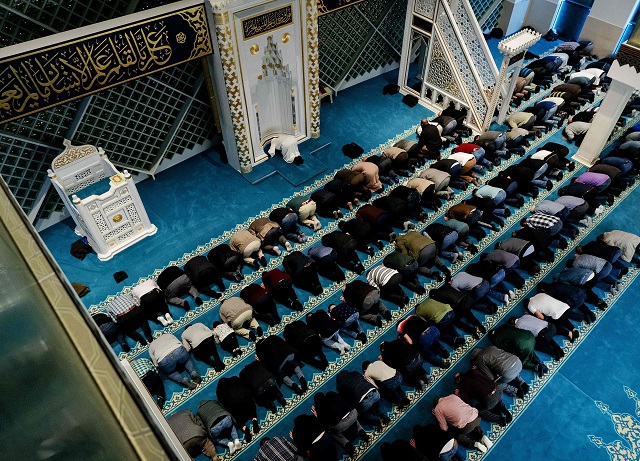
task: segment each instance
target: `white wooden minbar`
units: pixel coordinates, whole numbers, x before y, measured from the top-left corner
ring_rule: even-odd
[[[114,255],[144,238],[157,232],[156,226],[151,224],[132,177],[126,169],[121,174],[108,159],[103,149],[90,145],[72,146],[69,140],[64,140],[65,150],[52,161],[52,169],[48,170],[49,178],[65,204],[76,224],[75,233],[82,237],[86,237],[89,244],[103,261],[111,259]]]

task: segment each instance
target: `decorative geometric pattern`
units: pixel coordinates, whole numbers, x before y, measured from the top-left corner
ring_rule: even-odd
[[[482,126],[483,121],[487,111],[487,103],[483,90],[479,85],[465,56],[449,18],[444,8],[439,8],[437,16],[437,26],[441,35],[442,44],[448,49],[448,53],[453,59],[457,73],[462,80],[465,88],[471,99],[471,108],[478,127]]]
[[[325,383],[350,361],[358,352],[359,347],[353,349],[330,364],[323,373],[315,376],[308,388],[313,391]],[[413,295],[409,305],[393,313],[392,320],[384,323],[383,327],[367,333],[370,344],[394,327],[398,319],[410,312],[412,308],[427,296]],[[280,409],[275,413],[269,413],[261,423],[261,429],[266,430],[272,427],[294,408],[305,401],[312,392],[300,397],[296,396],[287,399],[287,410]],[[170,414],[190,399],[199,397],[198,392],[185,391],[172,394],[162,410],[164,414]],[[392,427],[393,421],[398,419],[399,414],[393,414],[391,423],[382,430],[374,432],[371,442],[360,444],[353,459],[357,459],[368,449],[387,431]],[[319,295],[322,299],[313,298],[305,305],[305,313],[340,290],[341,284],[334,284],[324,289],[323,293]],[[225,362],[228,370],[255,351],[254,343],[243,347],[241,356],[236,358],[226,357]],[[378,254],[368,257],[363,263],[366,268],[372,267],[393,250],[392,246],[387,246]],[[293,313],[284,317],[282,324],[270,329],[268,334],[276,334],[282,331],[284,325],[301,317],[304,313]],[[490,327],[494,325],[507,314],[513,303],[508,306],[503,306],[496,315],[490,316],[485,324]],[[478,342],[467,336],[467,342],[461,349],[454,352],[451,359],[458,360]],[[501,232],[492,232],[487,240],[483,241],[479,247],[480,251],[491,246],[501,236]],[[523,207],[508,219],[505,228],[515,223],[530,211]],[[524,288],[517,292],[518,299],[522,299],[535,285],[542,274],[537,279],[528,281]],[[221,374],[210,369],[203,378],[202,388],[214,380]],[[445,374],[445,370],[432,370],[432,380],[430,386],[435,385]],[[452,272],[460,271],[465,263],[472,259],[472,255],[465,255],[464,261],[456,263],[452,268]],[[409,392],[409,397],[413,405],[423,396],[423,392]],[[529,150],[534,150],[537,146],[546,141],[552,132],[535,143]],[[542,200],[553,191],[544,191],[532,204]],[[347,272],[347,283],[357,277],[357,273]],[[542,267],[543,272],[548,273],[554,264],[547,264]],[[458,201],[469,193],[462,191],[455,196]],[[427,290],[437,287],[441,282],[434,282],[426,287]],[[554,190],[567,182],[568,178],[555,184]],[[228,460],[241,455],[237,454],[233,456],[224,455],[222,459]],[[518,159],[511,158],[507,164],[517,163]],[[430,221],[442,215],[445,211],[441,211],[437,216],[430,217]],[[235,291],[241,289],[234,284],[229,288]],[[493,171],[486,179],[494,176],[499,172]],[[576,240],[574,247],[566,251],[571,252],[578,243]],[[591,229],[583,229],[583,235]],[[192,315],[187,322],[193,321]],[[249,445],[244,443],[243,449]]]
[[[320,70],[320,81],[335,89],[345,80],[349,80],[376,70],[385,65],[399,61],[407,3],[400,0],[366,0],[352,7],[344,8],[319,17],[318,21],[319,33]]]
[[[471,21],[472,11],[468,10],[466,1],[460,0],[453,14],[459,30],[463,38],[463,40],[482,82],[482,85],[485,91],[492,90],[496,83],[497,71],[494,65],[492,68],[493,58],[489,52],[485,53],[485,48],[483,48],[480,39],[484,42],[484,38],[476,35],[474,26]]]
[[[427,83],[452,96],[458,99],[464,99],[454,74],[449,65],[438,36],[435,35],[431,37],[434,41],[432,51],[432,55],[430,67],[428,70]]]
[[[616,413],[611,410],[610,406],[601,401],[594,401],[595,405],[602,413],[610,418],[616,433],[625,441],[617,440],[607,443],[600,437],[593,435],[588,436],[590,441],[599,448],[604,448],[610,457],[611,461],[620,461],[636,459],[640,458],[640,421],[635,417],[628,413]],[[640,401],[636,392],[628,386],[623,386],[624,391],[627,395],[627,397],[635,402],[635,416],[640,416]]]
[[[389,0],[366,0],[353,6],[365,17],[365,18],[372,22],[376,22],[376,21],[385,8]]]
[[[120,208],[127,203],[131,202],[132,201],[132,197],[131,196],[127,196],[109,205],[104,207],[103,210],[105,213],[109,214],[116,210]]]
[[[308,68],[307,71],[309,98],[308,102],[310,110],[310,123],[311,133],[308,134],[312,138],[320,137],[320,89],[319,68],[318,15],[317,4],[315,0],[306,0],[306,7],[307,49]]]
[[[32,209],[42,187],[48,179],[47,172],[53,160],[59,153],[59,148],[45,146],[37,143],[5,135],[0,132],[0,172],[20,205],[28,213]],[[29,155],[25,155],[28,151]]]
[[[251,158],[249,148],[248,135],[247,130],[249,125],[244,117],[245,111],[243,100],[239,86],[238,75],[236,71],[236,59],[233,44],[233,40],[228,22],[229,22],[229,12],[214,12],[215,28],[226,87],[237,149],[241,170],[245,171],[249,171],[251,167]]]
[[[363,19],[357,8],[344,8],[329,14],[320,16],[318,20],[319,46],[320,68],[319,67],[320,81],[334,88],[338,86],[350,66],[353,59],[361,45],[369,34],[371,27],[367,21]]]
[[[132,204],[126,207],[125,210],[132,224],[136,224],[141,222],[141,220],[136,208],[136,206]]]
[[[436,0],[416,0],[414,4],[414,12],[428,19],[433,20],[435,11]]]
[[[131,223],[127,223],[105,234],[104,235],[104,239],[107,240],[112,238],[128,230],[132,227]]]
[[[492,11],[491,15],[487,18],[483,24],[481,24],[482,30],[491,30],[496,27],[497,27],[499,22],[503,6],[503,2],[500,2],[498,6]]]
[[[92,216],[100,232],[103,234],[109,231],[109,228],[101,212],[97,212],[93,213]]]

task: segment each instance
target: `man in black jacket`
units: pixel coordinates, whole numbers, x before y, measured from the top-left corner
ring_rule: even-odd
[[[214,265],[204,256],[199,255],[192,258],[185,264],[184,269],[189,278],[193,283],[194,286],[201,292],[210,297],[217,299],[222,295],[211,288],[212,285],[216,285],[221,292],[225,292],[225,288],[223,281]]]
[[[272,335],[260,340],[256,344],[256,358],[270,371],[275,375],[277,380],[283,382],[297,394],[302,395],[307,389],[307,382],[300,368],[300,365],[295,356],[296,350],[283,339],[276,335]],[[291,374],[295,374],[301,384],[294,383],[290,376]]]
[[[336,388],[339,394],[357,408],[359,417],[363,422],[374,425],[380,430],[384,424],[389,423],[389,418],[382,410],[380,406],[380,394],[377,388],[360,373],[356,371],[351,371],[343,370],[337,375],[336,382]]]
[[[391,313],[380,299],[380,291],[376,288],[361,280],[355,280],[345,286],[343,290],[344,301],[351,306],[357,309],[360,313],[360,319],[368,323],[378,326],[382,326],[382,322],[378,314],[379,314],[386,320],[390,320],[392,317]]]
[[[244,367],[239,374],[240,379],[250,388],[254,399],[257,404],[266,408],[275,413],[277,409],[273,401],[276,400],[285,408],[286,402],[282,393],[278,387],[276,377],[265,368],[260,361],[254,361]]]
[[[421,130],[419,135],[418,148],[419,152],[431,159],[439,159],[442,146],[442,140],[440,131],[438,128],[437,124],[432,124],[426,119],[421,119],[420,126]]]
[[[322,349],[322,339],[318,332],[308,327],[304,322],[297,320],[285,326],[283,334],[286,341],[297,350],[302,360],[319,369],[325,370],[328,365],[328,361]]]
[[[328,427],[335,439],[347,452],[351,457],[355,452],[355,448],[352,443],[359,437],[366,441],[370,439],[358,421],[358,413],[354,406],[343,399],[340,395],[335,392],[324,393],[320,392],[314,395],[314,405],[311,410],[318,418],[323,423]]]
[[[296,250],[284,257],[283,262],[283,266],[285,270],[291,277],[295,285],[302,289],[309,291],[316,296],[322,293],[323,289],[320,283],[315,263],[311,258]]]
[[[407,383],[418,389],[424,389],[429,381],[428,373],[423,367],[423,360],[418,350],[413,348],[400,339],[380,343],[380,349],[381,353],[380,358],[383,362],[399,371]]]
[[[196,305],[200,305],[204,303],[200,297],[198,291],[186,273],[181,269],[176,266],[169,266],[159,274],[157,281],[160,288],[164,293],[168,303],[182,308],[188,311],[190,308],[189,303],[181,297],[186,293],[194,297]]]

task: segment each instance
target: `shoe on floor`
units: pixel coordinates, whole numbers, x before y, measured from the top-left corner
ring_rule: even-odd
[[[493,442],[485,435],[484,434],[481,440],[481,443],[487,447],[487,449],[489,449],[493,446]]]
[[[230,441],[229,440],[228,444],[229,452],[231,455],[235,453],[235,451],[236,451],[234,442]]]
[[[160,324],[164,327],[168,326],[169,324],[167,320],[162,316],[158,316],[157,319]]]
[[[487,451],[487,449],[482,443],[478,442],[474,442],[474,447],[477,449],[482,453],[486,453]]]

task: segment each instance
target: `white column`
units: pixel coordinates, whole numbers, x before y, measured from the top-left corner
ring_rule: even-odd
[[[599,157],[626,104],[631,95],[640,84],[640,76],[633,66],[626,65],[621,67],[615,60],[608,74],[612,78],[612,82],[602,103],[592,122],[591,126],[586,135],[578,151],[573,157],[573,159],[587,166],[592,166]]]
[[[498,26],[503,30],[506,36],[514,33],[518,31],[522,28],[525,16],[529,7],[529,0],[504,0],[499,22]]]

